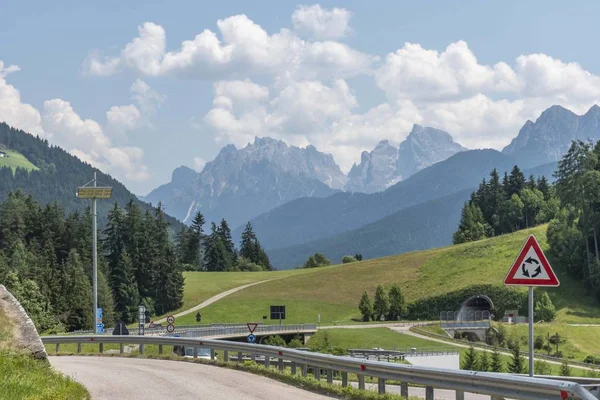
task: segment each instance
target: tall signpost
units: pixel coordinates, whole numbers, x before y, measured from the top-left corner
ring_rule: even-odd
[[[529,376],[534,377],[534,347],[533,338],[534,334],[533,329],[534,315],[533,286],[558,287],[560,284],[546,257],[540,247],[534,236],[530,235],[505,278],[504,284],[515,286],[527,286],[529,290],[528,306],[529,316]]]
[[[94,309],[93,311],[94,330],[96,334],[101,333],[100,331],[103,331],[103,326],[101,316],[98,315],[97,284],[97,216],[96,199],[109,199],[112,194],[112,187],[97,187],[96,173],[95,171],[93,180],[82,186],[77,188],[77,197],[81,199],[92,199],[92,233],[93,249],[92,253],[93,259],[93,299]]]

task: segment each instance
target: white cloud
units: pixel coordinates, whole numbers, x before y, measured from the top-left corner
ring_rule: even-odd
[[[130,88],[132,94],[132,98],[138,105],[146,114],[151,114],[155,112],[157,107],[164,102],[165,96],[160,94],[156,91],[151,88],[147,83],[142,80],[138,78],[134,82]]]
[[[138,108],[134,105],[130,104],[131,105],[119,106],[113,106],[106,112],[107,126],[107,130],[116,132],[123,135],[125,132],[133,130],[137,128],[141,117],[141,114]]]
[[[134,181],[143,181],[149,178],[148,168],[143,164],[143,151],[136,147],[118,147],[114,145],[105,133],[103,127],[96,121],[89,119],[82,119],[74,110],[70,103],[61,99],[53,99],[44,102],[44,110],[42,119],[44,130],[52,139],[53,144],[59,145],[85,161],[105,171],[118,176],[123,176],[127,179]],[[113,111],[114,107],[107,113],[107,117]]]
[[[203,158],[199,157],[194,157],[193,160],[193,167],[196,172],[201,172],[206,164],[206,162]]]
[[[282,29],[277,33],[270,35],[260,26],[243,14],[216,21],[221,40],[216,33],[206,29],[192,39],[183,41],[178,51],[166,51],[166,33],[163,27],[151,22],[146,22],[138,27],[139,35],[126,45],[118,56],[102,59],[97,52],[92,52],[83,65],[87,73],[93,75],[107,75],[118,72],[122,68],[129,68],[140,74],[149,76],[174,75],[203,79],[228,78],[237,75],[265,74],[285,78],[308,79],[351,76],[369,71],[375,58],[337,42],[314,42],[304,41],[287,29]]]
[[[352,13],[346,9],[340,8],[334,8],[330,10],[323,9],[319,4],[308,6],[298,6],[292,15],[292,21],[294,28],[300,32],[306,33],[315,38],[320,39],[336,39],[344,37],[350,33],[349,23]]]
[[[39,111],[32,106],[21,102],[20,92],[13,86],[7,83],[5,78],[8,74],[21,70],[18,66],[12,65],[5,68],[3,63],[0,59],[0,121],[4,122],[13,127],[30,133],[36,135],[43,135],[43,129],[41,125],[41,117]]]

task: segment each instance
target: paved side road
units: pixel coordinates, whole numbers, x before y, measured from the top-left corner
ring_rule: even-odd
[[[189,309],[185,310],[173,315],[175,319],[206,307],[223,298],[229,295],[247,288],[256,285],[268,282],[274,279],[265,280],[244,285],[222,292]],[[166,322],[166,317],[153,322],[157,323],[162,323]],[[279,279],[281,278],[274,278]]]
[[[175,361],[108,357],[92,357],[60,356],[50,358],[51,364],[58,370],[80,382],[88,389],[94,400],[105,400],[122,399],[133,400],[164,399],[258,400],[268,399],[305,400],[324,400],[332,398],[316,394],[263,377],[239,371],[206,365]]]

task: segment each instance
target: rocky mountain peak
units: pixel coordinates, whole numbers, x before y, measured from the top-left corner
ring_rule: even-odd
[[[452,136],[444,131],[415,124],[406,139],[397,148],[390,144],[388,140],[381,140],[371,152],[362,152],[361,157],[361,164],[353,166],[348,175],[348,181],[345,186],[346,191],[371,193],[384,190],[388,187],[428,166],[445,159],[458,152],[466,149],[453,141]]]
[[[535,122],[527,121],[518,134],[501,152],[511,155],[518,159],[523,168],[532,167],[559,160],[567,151],[573,140],[600,140],[600,107],[594,105],[585,114],[580,116],[561,106],[555,105],[542,112],[540,116]]]

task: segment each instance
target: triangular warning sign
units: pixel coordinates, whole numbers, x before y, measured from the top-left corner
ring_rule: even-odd
[[[258,325],[258,323],[247,323],[247,326],[250,332],[250,334],[252,334]]]
[[[534,236],[530,235],[507,275],[504,282],[505,285],[530,286],[559,286],[560,284],[546,257],[540,247]]]

